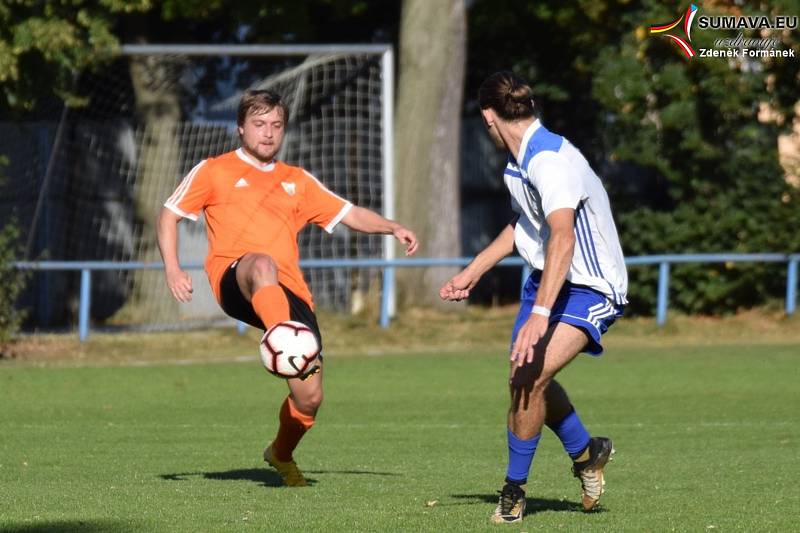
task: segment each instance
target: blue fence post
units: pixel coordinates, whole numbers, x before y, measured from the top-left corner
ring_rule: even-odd
[[[520,289],[520,298],[522,298],[524,294],[524,288],[528,278],[531,275],[532,269],[528,263],[524,263],[522,270]]]
[[[665,324],[667,315],[670,268],[670,263],[663,261],[659,265],[659,272],[657,296],[657,325],[662,326]]]
[[[796,309],[797,297],[798,265],[799,258],[790,258],[788,264],[786,297],[785,310],[787,315],[792,315]]]
[[[380,327],[385,329],[389,327],[390,323],[391,305],[391,294],[395,276],[395,267],[388,266],[383,269],[383,284],[381,296]]]
[[[84,342],[88,338],[89,330],[89,320],[91,301],[91,269],[81,269],[80,288],[79,313],[79,338],[80,342]]]

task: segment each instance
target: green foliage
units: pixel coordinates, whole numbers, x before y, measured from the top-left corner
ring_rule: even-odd
[[[777,138],[791,126],[800,88],[800,63],[797,59],[736,61],[698,57],[687,61],[666,37],[647,34],[648,25],[675,20],[687,6],[652,0],[583,1],[564,5],[535,3],[515,8],[509,0],[476,4],[471,17],[471,55],[476,61],[470,77],[472,91],[486,74],[501,68],[513,68],[530,80],[541,100],[547,125],[576,142],[607,182],[626,254],[726,252],[800,252],[800,234],[797,230],[800,196],[787,182],[778,161]],[[671,305],[686,312],[722,313],[759,304],[771,297],[783,298],[785,287],[785,265],[686,265],[673,268]],[[639,267],[631,271],[631,313],[654,311],[656,269]],[[797,12],[798,1],[785,1],[766,8],[764,4],[740,7],[724,2],[700,8],[703,14],[791,15]],[[699,31],[696,26],[692,34],[694,48],[712,47],[715,38],[734,36],[729,32]],[[781,32],[782,47],[798,49],[798,32]],[[492,13],[507,9],[515,15],[492,20]],[[773,112],[771,119],[759,114],[765,107]],[[516,32],[520,39],[503,39]]]
[[[103,0],[97,3],[80,0],[64,0],[57,2],[43,2],[31,0],[0,4],[0,110],[32,111],[41,99],[55,95],[71,104],[79,104],[80,100],[73,93],[74,73],[84,68],[97,66],[113,55],[119,45],[113,29],[117,16],[150,9],[151,0]]]
[[[24,315],[14,308],[17,298],[25,287],[26,273],[14,268],[10,264],[20,256],[20,249],[19,240],[20,232],[13,220],[0,230],[0,278],[2,282],[0,286],[0,356],[1,358],[5,347],[10,341],[13,335],[18,330]]]
[[[0,331],[0,359],[3,355],[5,348],[20,325],[24,314],[15,309],[16,300],[25,287],[26,273],[22,271],[12,268],[11,263],[21,256],[20,232],[14,219],[11,219],[4,227],[0,228],[0,281]],[[5,156],[0,155],[0,167],[4,166],[9,162]],[[5,179],[0,174],[0,186]]]

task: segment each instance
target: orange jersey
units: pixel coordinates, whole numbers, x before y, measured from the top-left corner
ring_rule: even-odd
[[[304,169],[279,162],[264,164],[250,157],[242,148],[205,160],[193,168],[163,206],[179,215],[196,221],[201,210],[205,213],[209,247],[205,268],[215,297],[220,300],[220,282],[226,268],[235,260],[248,252],[268,254],[277,264],[280,282],[313,308],[312,298],[299,266],[298,234],[307,223],[317,224],[330,233],[352,207],[350,203],[333,193]]]

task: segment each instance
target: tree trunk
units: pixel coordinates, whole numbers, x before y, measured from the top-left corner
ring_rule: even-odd
[[[178,71],[182,69],[177,58],[166,56],[133,56],[130,65],[130,74],[135,96],[140,139],[135,190],[135,209],[141,232],[136,260],[148,262],[160,261],[155,234],[155,221],[163,203],[174,190],[179,178],[181,153],[178,136],[178,130],[181,114]],[[179,314],[179,307],[165,286],[162,272],[157,270],[136,270],[133,275],[133,292],[129,300],[114,320],[125,322],[146,322],[173,321]],[[199,276],[194,275],[192,280],[197,284]]]
[[[466,39],[465,9],[463,0],[403,0],[399,60],[399,82],[396,119],[396,214],[398,221],[411,227],[421,240],[420,257],[452,257],[460,255],[461,247],[459,183],[459,147]],[[401,305],[428,306],[439,305],[438,288],[455,272],[454,268],[429,268],[425,269],[400,269],[398,273],[398,301]]]

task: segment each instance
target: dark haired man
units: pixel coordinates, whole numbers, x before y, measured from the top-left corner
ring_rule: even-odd
[[[557,434],[573,461],[573,473],[581,480],[583,509],[594,509],[603,491],[604,468],[612,452],[611,439],[589,436],[564,390],[553,377],[581,351],[596,355],[602,354],[601,336],[621,313],[626,302],[627,274],[606,191],[578,149],[564,138],[547,130],[538,119],[531,88],[512,72],[500,72],[488,77],[479,90],[479,104],[490,137],[509,153],[504,178],[516,217],[466,268],[441,287],[440,296],[447,300],[464,300],[483,274],[516,248],[533,270],[525,285],[520,310],[512,332],[510,387],[511,397],[507,433],[509,457],[506,479],[492,521],[498,523],[521,521],[525,506],[525,486],[535,451],[545,424]]]

